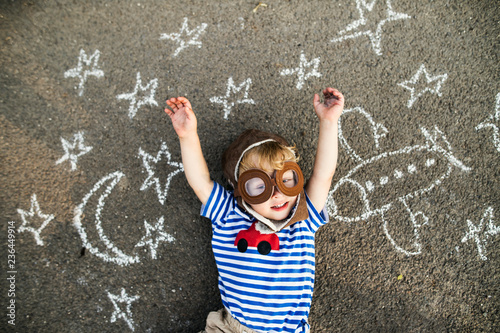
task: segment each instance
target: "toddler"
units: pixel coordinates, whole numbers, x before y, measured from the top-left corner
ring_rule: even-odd
[[[229,191],[211,180],[197,132],[197,121],[189,101],[185,97],[172,98],[166,101],[169,108],[165,109],[179,138],[184,169],[187,180],[202,204],[201,213],[212,221],[212,246],[218,271],[219,288],[224,308],[208,315],[205,332],[308,332],[310,327],[308,322],[315,277],[315,261],[314,240],[315,232],[328,221],[325,205],[337,162],[338,136],[338,120],[344,108],[344,97],[337,89],[327,88],[323,91],[324,103],[316,93],[313,100],[315,111],[319,119],[319,137],[313,172],[306,185],[294,149],[281,136],[257,130],[248,130],[242,133],[223,154],[222,162],[224,174],[235,190]]]

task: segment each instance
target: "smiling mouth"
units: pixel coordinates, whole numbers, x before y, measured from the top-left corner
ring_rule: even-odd
[[[280,211],[286,209],[288,206],[288,202],[286,202],[284,203],[279,205],[273,206],[270,208],[277,211]]]

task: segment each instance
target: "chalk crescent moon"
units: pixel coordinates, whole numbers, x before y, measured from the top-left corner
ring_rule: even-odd
[[[105,200],[124,175],[121,171],[117,171],[107,175],[97,182],[92,189],[83,199],[80,205],[75,208],[74,224],[78,231],[83,242],[83,246],[89,250],[93,254],[107,262],[112,262],[123,266],[139,262],[139,256],[131,256],[126,254],[116,247],[114,245],[105,234],[102,228],[101,217],[101,212],[105,204]],[[107,254],[102,252],[91,244],[82,223],[84,216],[83,214],[87,204],[90,199],[100,188],[106,185],[104,192],[99,197],[97,206],[95,210],[95,223],[97,232],[100,240],[108,250]]]

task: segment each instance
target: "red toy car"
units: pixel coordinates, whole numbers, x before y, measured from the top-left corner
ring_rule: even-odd
[[[239,232],[237,236],[234,244],[240,252],[246,252],[248,247],[257,247],[259,253],[263,255],[269,254],[271,250],[279,250],[279,237],[274,233],[267,234],[263,234],[256,230],[256,225],[257,221],[255,221],[248,230],[243,230]]]

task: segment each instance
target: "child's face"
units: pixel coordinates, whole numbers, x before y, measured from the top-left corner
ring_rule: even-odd
[[[273,193],[271,197],[266,202],[258,204],[249,204],[256,212],[265,217],[269,219],[276,220],[283,220],[287,218],[294,207],[297,200],[297,196],[290,197],[285,195],[280,192],[276,186],[273,189]],[[270,170],[270,166],[264,165],[265,169],[263,170],[271,177],[273,177],[275,170]],[[258,163],[253,164],[258,166]]]

